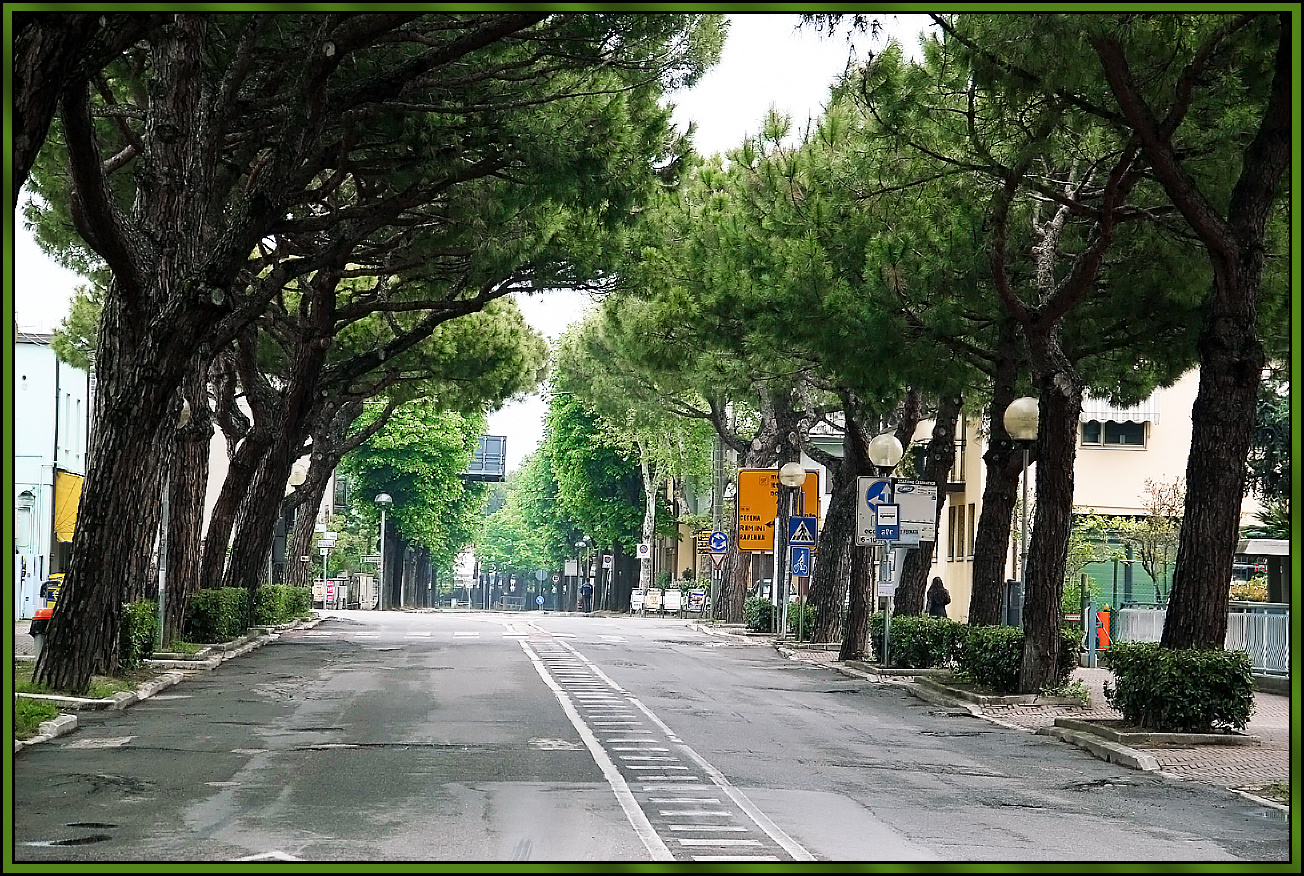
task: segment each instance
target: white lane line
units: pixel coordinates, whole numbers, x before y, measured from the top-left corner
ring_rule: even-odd
[[[668,764],[649,765],[627,764],[627,768],[633,770],[688,770],[688,766],[680,766]]]
[[[521,640],[520,644],[546,685],[554,692],[567,716],[580,735],[610,785],[633,828],[654,860],[674,860],[674,855],[655,830],[613,761],[609,757],[592,731],[580,716],[564,689],[552,678],[544,664],[526,641]]]
[[[715,826],[707,825],[672,825],[668,827],[672,831],[695,832],[745,832],[751,829],[744,826],[729,826],[719,825]]]
[[[665,752],[669,750],[664,747],[645,745],[639,745],[637,746],[613,746],[610,750],[617,751],[650,751]]]
[[[405,637],[412,638],[429,638],[432,634],[429,632],[416,632],[414,633],[407,633]]]
[[[778,862],[779,858],[769,855],[703,855],[691,857],[693,861],[735,862]]]
[[[660,810],[658,814],[662,816],[709,816],[732,817],[732,813],[728,811],[697,809],[686,809],[684,810]]]
[[[658,781],[670,782],[674,781],[695,782],[702,781],[697,777],[691,776],[642,775],[638,779],[643,782]],[[706,788],[711,787],[706,785],[680,785],[675,788],[697,787]],[[645,786],[643,790],[656,789],[656,786]],[[660,789],[664,789],[669,786],[662,785]]]
[[[348,633],[344,634],[354,638],[379,638],[380,633]]]
[[[679,843],[686,846],[760,846],[762,841],[751,839],[698,839],[676,838]]]
[[[460,631],[456,631],[453,633],[454,637],[479,637],[480,633],[478,632]]]
[[[709,779],[732,800],[771,839],[798,861],[814,861],[815,857],[789,836],[764,814],[743,794],[731,785],[723,774],[681,740],[668,725],[663,722],[636,697],[618,684],[599,668],[568,643],[559,641],[558,645],[571,653],[597,677],[609,683],[612,689],[626,695],[631,705],[643,712],[666,736],[672,742],[679,744],[689,759],[697,763]]]
[[[677,757],[670,755],[665,756],[651,755],[621,755],[618,757],[622,760],[655,761],[678,761]]]
[[[684,798],[680,797],[668,798],[663,798],[649,797],[647,801],[652,803],[673,804],[691,804],[695,803],[702,804],[711,803],[720,804],[719,798]]]

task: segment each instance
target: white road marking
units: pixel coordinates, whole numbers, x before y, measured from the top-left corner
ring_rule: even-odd
[[[662,816],[713,816],[732,817],[732,813],[726,811],[698,809],[689,809],[687,810],[660,810],[658,814]]]
[[[414,632],[412,633],[407,633],[405,637],[414,638],[429,638],[432,634],[429,632]]]
[[[681,740],[668,725],[662,721],[638,699],[614,681],[596,665],[573,647],[564,641],[557,644],[570,653],[583,664],[597,677],[608,683],[612,689],[626,696],[630,704],[645,714],[671,742],[679,744],[688,758],[699,766],[709,779],[722,791],[768,836],[797,861],[815,861],[814,856],[789,836],[764,814],[743,794],[731,785],[725,776]]]
[[[692,846],[757,846],[761,845],[761,841],[752,839],[696,839],[676,838],[681,845]]]
[[[719,798],[655,798],[650,797],[647,802],[667,804],[688,804],[697,803],[699,804],[712,803],[720,804]]]
[[[234,859],[236,861],[250,861],[271,860],[291,862],[297,862],[303,860],[286,853],[278,851],[273,851]]]
[[[126,745],[135,737],[131,736],[124,737],[110,737],[88,738],[62,745],[64,748],[75,749],[97,749],[121,747]]]
[[[616,751],[650,751],[667,752],[668,748],[646,745],[641,745],[637,746],[613,746],[611,750]]]
[[[668,828],[672,831],[697,832],[747,832],[749,828],[742,826],[731,826],[719,825],[715,826],[705,825],[672,825]]]
[[[774,862],[779,860],[777,857],[768,855],[704,855],[700,856],[693,856],[692,861],[737,862]]]
[[[478,632],[458,631],[453,632],[454,637],[479,637],[480,633]]]
[[[615,764],[606,753],[592,731],[580,716],[566,691],[552,678],[544,664],[526,641],[521,641],[520,645],[534,665],[544,682],[556,695],[564,711],[586,745],[606,778],[633,828],[654,860],[674,860],[674,856],[651,824]]]

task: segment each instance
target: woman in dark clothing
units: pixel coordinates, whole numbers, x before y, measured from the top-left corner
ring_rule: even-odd
[[[946,606],[950,601],[950,596],[940,577],[934,577],[927,593],[927,615],[946,618]]]

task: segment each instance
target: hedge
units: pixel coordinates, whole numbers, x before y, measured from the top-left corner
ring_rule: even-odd
[[[1214,649],[1167,649],[1156,643],[1117,643],[1099,652],[1101,662],[1112,671],[1117,684],[1104,683],[1105,698],[1132,724],[1156,731],[1208,733],[1217,730],[1244,730],[1254,706],[1254,685],[1251,662],[1247,651]]]
[[[213,643],[230,641],[242,635],[246,629],[249,616],[249,592],[243,588],[214,588],[201,590],[188,599],[183,636],[189,641],[197,643]]]
[[[122,616],[119,640],[119,665],[125,669],[134,669],[153,654],[159,630],[158,626],[157,605],[154,601],[143,600],[125,604]]]

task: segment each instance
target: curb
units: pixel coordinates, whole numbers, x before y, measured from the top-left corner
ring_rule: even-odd
[[[1160,765],[1153,756],[1133,749],[1120,743],[1107,740],[1093,733],[1075,730],[1060,726],[1049,726],[1037,730],[1035,734],[1051,736],[1086,750],[1102,760],[1142,771],[1157,771]]]
[[[1058,717],[1053,721],[1055,726],[1094,735],[1116,743],[1146,747],[1207,745],[1262,745],[1262,738],[1248,734],[1139,732],[1133,733],[1119,731],[1087,721],[1072,718]]]
[[[109,698],[93,699],[41,694],[15,693],[13,696],[48,702],[73,711],[86,710],[119,710],[124,709],[186,679],[191,671],[215,669],[221,663],[278,639],[281,631],[292,629],[309,629],[319,624],[323,618],[318,615],[310,619],[272,627],[259,628],[259,632],[247,635],[231,642],[211,645],[199,653],[206,653],[214,649],[221,649],[218,654],[203,660],[145,660],[146,665],[172,670],[139,685],[134,691],[120,692]],[[23,749],[74,731],[79,726],[76,714],[62,713],[55,718],[40,725],[40,733],[26,740],[14,740],[15,755]]]

